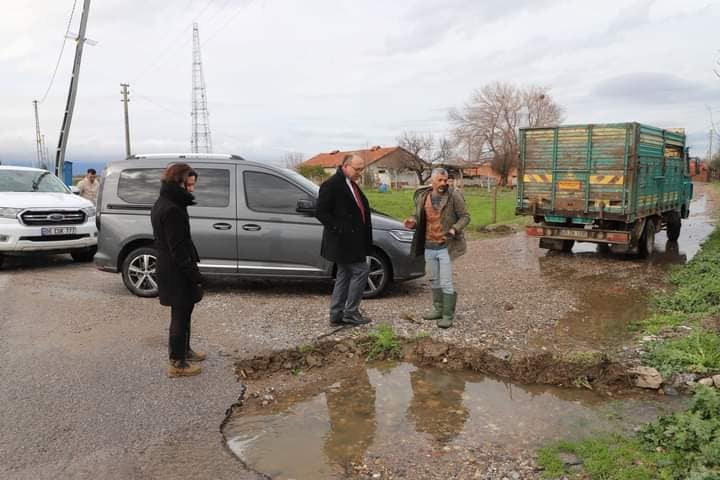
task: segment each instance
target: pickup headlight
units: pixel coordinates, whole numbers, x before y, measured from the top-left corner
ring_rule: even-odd
[[[4,207],[0,207],[0,218],[15,219],[16,219],[17,215],[22,209],[16,208]]]
[[[389,232],[392,237],[401,242],[408,243],[412,243],[415,231],[403,230],[390,230]]]
[[[87,218],[94,217],[96,214],[96,208],[94,207],[87,207],[82,209],[82,211],[85,213]]]

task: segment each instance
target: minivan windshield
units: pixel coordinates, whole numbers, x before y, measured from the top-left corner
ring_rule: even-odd
[[[310,180],[303,176],[297,172],[289,169],[282,169],[287,175],[306,189],[313,193],[317,197],[319,190],[319,186]]]
[[[48,171],[28,170],[0,169],[0,192],[33,192],[56,193],[70,193],[67,187],[54,175]]]

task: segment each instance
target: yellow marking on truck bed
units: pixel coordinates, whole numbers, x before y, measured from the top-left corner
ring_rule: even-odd
[[[590,184],[599,185],[620,185],[624,184],[624,175],[590,175],[589,180]]]
[[[524,174],[523,181],[527,183],[552,183],[552,175],[548,174]]]

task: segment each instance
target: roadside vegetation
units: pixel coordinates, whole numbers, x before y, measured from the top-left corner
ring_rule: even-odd
[[[583,478],[617,480],[667,479],[712,480],[720,479],[720,393],[718,389],[698,385],[688,410],[664,416],[644,426],[635,435],[619,435],[591,438],[577,442],[563,441],[542,449],[538,453],[538,462],[544,469],[543,478]],[[657,292],[653,298],[653,312],[648,318],[636,324],[639,334],[651,337],[642,356],[643,364],[657,369],[665,380],[680,372],[706,374],[720,371],[720,244],[720,226],[705,241],[700,252],[687,264],[672,270],[668,277],[671,288],[669,292]]]
[[[716,229],[704,243],[700,252],[686,265],[673,270],[668,277],[673,291],[658,293],[653,298],[654,312],[650,317],[637,325],[644,334],[674,334],[670,337],[650,343],[643,357],[643,364],[656,368],[666,378],[678,372],[704,373],[720,371],[720,336],[717,331],[720,312],[720,229]]]
[[[646,480],[656,479],[679,480],[707,480],[720,478],[720,393],[716,389],[699,386],[688,410],[664,416],[641,428],[639,432],[632,436],[617,435],[574,442],[563,441],[542,449],[538,452],[538,463],[543,469],[543,478],[554,479],[565,476],[572,479],[588,478],[610,480]]]
[[[368,334],[369,340],[368,351],[366,359],[370,361],[383,357],[390,358],[397,356],[400,351],[401,344],[400,340],[390,325],[385,323],[381,323]]]
[[[413,189],[405,189],[397,191],[380,192],[376,190],[368,190],[364,191],[373,209],[396,219],[402,220],[413,213]],[[468,211],[471,217],[470,229],[474,231],[491,223],[492,193],[486,189],[478,187],[465,187],[464,194]],[[496,223],[510,223],[516,221],[520,222],[524,218],[515,216],[516,191],[512,189],[499,189],[497,196],[497,204]]]

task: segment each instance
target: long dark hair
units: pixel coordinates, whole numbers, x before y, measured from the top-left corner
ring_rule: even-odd
[[[188,177],[194,177],[197,179],[198,175],[196,171],[189,165],[185,163],[174,163],[167,166],[161,178],[161,181],[167,183],[174,183],[181,186],[184,185]]]

